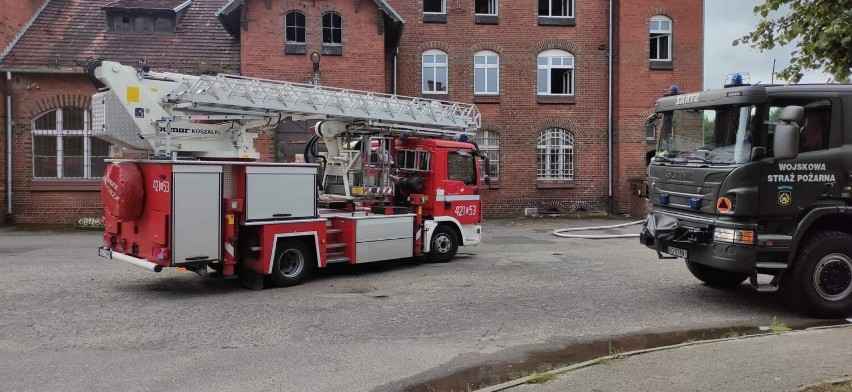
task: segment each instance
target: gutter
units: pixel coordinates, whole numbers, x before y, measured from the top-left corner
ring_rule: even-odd
[[[6,117],[7,128],[6,139],[6,188],[7,192],[6,199],[7,205],[6,222],[10,222],[12,219],[12,157],[12,127],[13,123],[12,116],[12,97],[11,93],[12,73],[7,71],[6,74]]]
[[[40,69],[36,68],[32,69],[12,68],[6,68],[0,67],[0,72],[6,72],[21,73],[28,74],[26,73],[41,74],[84,74],[84,72],[80,70],[69,70],[47,69]]]
[[[607,117],[608,139],[608,198],[609,214],[613,214],[615,210],[613,204],[613,161],[614,157],[613,146],[613,72],[612,68],[613,62],[613,0],[609,0],[608,46],[608,110]]]

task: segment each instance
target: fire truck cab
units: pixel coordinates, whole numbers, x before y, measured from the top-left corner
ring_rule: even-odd
[[[335,263],[357,264],[422,256],[437,263],[453,260],[459,247],[479,245],[481,237],[481,180],[487,178],[479,169],[487,166],[487,159],[469,139],[481,123],[476,106],[225,75],[200,76],[142,71],[113,62],[91,61],[85,69],[101,90],[93,99],[93,132],[141,159],[111,159],[102,183],[105,218],[104,245],[99,248],[98,255],[159,272],[164,268],[174,267],[226,278],[239,278],[245,287],[290,286],[304,282],[314,270]],[[253,145],[255,136],[247,130],[260,126],[273,126],[283,118],[318,120],[304,154],[306,163],[259,163]],[[316,146],[322,141],[327,152],[319,152]]]

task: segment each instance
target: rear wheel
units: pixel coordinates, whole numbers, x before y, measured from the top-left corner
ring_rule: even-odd
[[[454,230],[448,226],[443,224],[437,226],[430,240],[430,250],[426,259],[431,262],[443,263],[451,261],[455,256],[457,252],[459,244],[458,236]]]
[[[741,273],[722,270],[687,260],[686,259],[686,264],[691,274],[709,286],[714,287],[730,287],[739,285],[748,278],[748,274]]]
[[[294,240],[282,241],[277,248],[272,268],[271,279],[274,285],[280,287],[286,287],[301,284],[309,277],[314,267],[314,256],[308,251],[308,247],[303,242]]]
[[[823,230],[815,233],[806,240],[791,269],[785,275],[780,288],[786,300],[793,306],[803,312],[819,318],[839,318],[852,315],[852,236],[842,232],[830,230]]]

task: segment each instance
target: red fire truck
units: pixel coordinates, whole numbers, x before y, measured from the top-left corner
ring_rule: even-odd
[[[239,280],[247,287],[262,288],[265,281],[275,286],[290,286],[304,282],[314,269],[337,263],[357,264],[422,256],[439,263],[452,260],[459,246],[477,246],[481,237],[480,168],[488,166],[486,157],[470,139],[480,125],[480,112],[472,105],[228,75],[211,76],[153,72],[144,63],[140,70],[110,61],[89,61],[84,68],[100,90],[93,98],[93,133],[113,143],[113,156],[132,154],[146,159],[111,159],[101,185],[105,216],[104,245],[97,251],[101,257],[122,261],[157,272],[168,266]],[[257,135],[249,130],[273,126],[284,120],[316,121],[305,149],[304,163],[263,163],[253,145]]]

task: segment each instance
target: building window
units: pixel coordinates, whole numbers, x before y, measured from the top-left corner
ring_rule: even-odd
[[[425,94],[446,94],[448,85],[448,58],[447,53],[436,49],[432,49],[423,53],[422,58],[422,92]]]
[[[110,31],[147,33],[160,32],[171,33],[175,31],[175,16],[164,14],[160,15],[156,14],[136,15],[124,13],[110,13],[108,18],[109,22],[108,26]]]
[[[432,23],[447,23],[446,6],[446,0],[423,0],[423,22]]]
[[[423,12],[425,13],[442,14],[446,14],[446,0],[423,0]]]
[[[305,16],[303,13],[296,11],[291,11],[286,14],[286,43],[297,43],[303,44],[306,42],[305,33],[306,29],[305,20]]]
[[[672,21],[667,17],[658,15],[651,18],[650,23],[650,61],[672,61],[671,53],[672,41]]]
[[[493,181],[499,180],[500,164],[500,153],[499,134],[493,131],[485,130],[480,130],[476,135],[475,139],[480,151],[484,152],[489,161],[490,177]],[[484,178],[485,170],[481,170],[481,174]]]
[[[574,0],[539,0],[539,6],[538,15],[544,17],[558,17],[569,18],[574,17]]]
[[[542,52],[538,57],[538,68],[537,81],[539,95],[574,95],[574,57],[571,53],[561,50],[553,49]]]
[[[496,16],[498,13],[498,9],[497,5],[499,0],[475,0],[475,15],[485,15]]]
[[[323,40],[323,44],[334,44],[338,45],[342,44],[342,20],[340,14],[330,12],[323,14],[322,18]]]
[[[33,149],[33,178],[50,179],[91,179],[103,177],[105,170],[105,159],[109,157],[109,143],[91,135],[90,116],[87,110],[76,108],[61,108],[43,114],[34,120],[32,125]]]
[[[570,181],[574,180],[574,144],[573,135],[565,129],[556,128],[552,128],[541,132],[539,137],[537,146],[538,152],[538,170],[537,179],[545,181]]]
[[[302,12],[296,11],[290,11],[285,14],[285,54],[306,54],[306,31],[305,16]]]
[[[480,51],[475,54],[474,59],[474,90],[475,94],[488,95],[495,95],[499,94],[499,55],[491,51]]]

